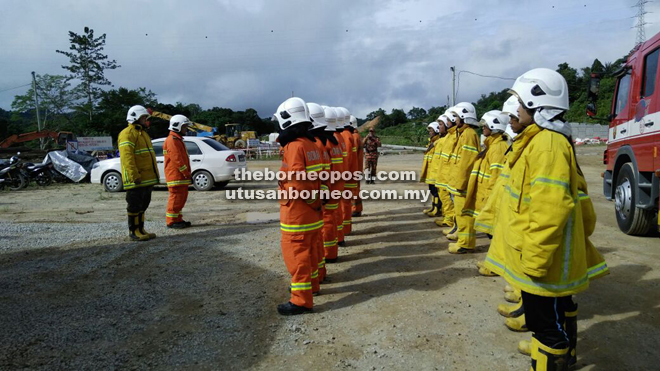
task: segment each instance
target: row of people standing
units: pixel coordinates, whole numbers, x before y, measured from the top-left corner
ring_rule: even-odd
[[[280,200],[281,249],[285,264],[291,276],[289,301],[277,306],[277,311],[282,315],[297,315],[313,311],[313,297],[320,292],[320,286],[327,276],[326,264],[338,262],[338,246],[346,246],[346,237],[351,234],[353,227],[353,218],[362,215],[362,204],[359,198],[360,178],[352,175],[363,173],[362,161],[363,155],[362,141],[357,131],[357,121],[346,108],[324,106],[314,103],[307,103],[301,98],[293,97],[282,103],[274,114],[274,119],[279,125],[278,141],[283,149],[283,158],[280,171],[289,175],[277,185],[280,191],[290,195],[295,191],[301,196],[304,190],[306,197],[285,197]],[[340,179],[331,175],[324,172],[329,172],[340,175]],[[350,172],[351,178],[341,176],[345,172]],[[339,192],[342,197],[330,196]],[[308,174],[303,177],[297,174]]]
[[[595,228],[595,212],[588,194],[585,178],[578,164],[572,140],[570,125],[562,118],[569,107],[568,85],[560,73],[540,67],[527,72],[518,78],[509,92],[511,96],[500,111],[488,111],[479,122],[473,104],[464,102],[452,107],[429,126],[430,139],[422,167],[422,180],[430,186],[434,197],[432,207],[424,211],[428,216],[437,217],[436,224],[447,227],[443,232],[448,240],[457,241],[449,244],[448,251],[454,255],[475,252],[477,230],[492,238],[486,260],[478,263],[479,274],[486,276],[499,275],[507,281],[505,298],[515,305],[498,305],[498,312],[507,318],[506,326],[515,331],[532,331],[532,341],[522,341],[517,345],[520,352],[531,356],[532,370],[565,370],[577,362],[577,306],[571,297],[587,289],[591,280],[608,274],[607,265],[589,239]],[[477,130],[480,126],[486,138],[482,147]]]

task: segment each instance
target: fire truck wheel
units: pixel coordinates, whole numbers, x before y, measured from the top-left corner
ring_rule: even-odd
[[[653,211],[639,208],[635,206],[637,202],[638,191],[636,175],[633,167],[631,163],[626,163],[621,168],[617,177],[615,193],[615,203],[616,217],[620,230],[629,235],[644,235],[648,233],[652,225],[653,217]]]

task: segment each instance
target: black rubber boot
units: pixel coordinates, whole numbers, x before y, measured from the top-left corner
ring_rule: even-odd
[[[168,228],[177,229],[183,229],[188,227],[188,225],[183,221],[179,222],[177,222],[167,225]]]
[[[313,312],[313,309],[300,306],[298,306],[290,302],[286,302],[288,303],[278,305],[277,308],[278,314],[287,316],[292,315],[298,315],[306,313],[310,313]]]
[[[139,215],[133,215],[129,213],[128,216],[129,238],[134,241],[145,241],[149,240],[149,237],[140,233],[139,228]]]
[[[578,330],[577,325],[577,316],[578,312],[576,303],[576,309],[571,312],[565,312],[565,330],[569,338],[569,355],[568,366],[570,367],[574,366],[577,362],[576,346],[577,344],[577,334]]]

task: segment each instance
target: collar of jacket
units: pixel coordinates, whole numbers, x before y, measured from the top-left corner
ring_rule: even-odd
[[[457,126],[452,126],[451,128],[447,129],[447,133],[446,136],[453,135],[457,130]]]
[[[502,133],[496,133],[491,135],[485,139],[484,144],[487,147],[489,147],[493,144],[498,141],[503,140]]]
[[[426,152],[427,154],[433,147],[435,142],[440,138],[439,134],[435,134],[434,136],[429,138],[429,143],[427,147]]]
[[[507,161],[511,169],[515,163],[519,158],[526,147],[534,136],[541,132],[542,128],[535,124],[531,124],[524,129],[522,133],[518,134],[512,146],[511,151],[508,155]]]
[[[170,131],[170,135],[177,139],[182,140],[182,136],[181,134],[174,131]]]
[[[143,130],[143,129],[142,125],[141,125],[137,123],[132,123],[129,125],[133,125],[133,127],[137,130]]]

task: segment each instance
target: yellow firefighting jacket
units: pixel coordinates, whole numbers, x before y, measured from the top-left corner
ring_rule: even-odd
[[[458,138],[455,147],[456,158],[451,162],[452,168],[447,184],[447,190],[454,195],[458,195],[465,196],[471,171],[480,151],[480,143],[479,136],[474,128],[467,125],[465,125],[458,130]]]
[[[485,141],[485,149],[480,153],[479,157],[476,161],[471,172],[466,195],[466,202],[462,214],[476,217],[484,206],[498,178],[501,171],[504,167],[504,158],[508,145],[501,132],[490,136]]]
[[[447,130],[444,141],[442,145],[441,152],[441,159],[440,168],[436,177],[436,184],[435,184],[437,188],[447,188],[447,181],[452,167],[449,161],[456,156],[454,151],[457,139],[456,126],[453,126]]]
[[[571,143],[562,135],[531,124],[517,137],[511,151],[507,156],[506,170],[499,176],[503,179],[496,186],[503,186],[501,191],[494,191],[491,195],[501,194],[491,246],[503,256],[503,262],[495,261],[489,252],[487,267],[496,266],[495,273],[500,273],[511,285],[526,292],[541,296],[558,297],[576,294],[588,288],[589,280],[607,274],[607,265],[588,239],[595,223],[595,215],[586,190],[586,184],[579,172]]]
[[[444,143],[446,136],[442,137],[435,142],[433,150],[432,149],[433,154],[432,161],[429,165],[429,180],[427,180],[427,184],[431,184],[435,185],[437,179],[438,179],[440,171],[442,167],[442,157],[441,155],[442,151],[442,147]]]
[[[122,173],[123,185],[125,190],[141,187],[152,186],[159,183],[159,173],[157,167],[156,158],[149,135],[146,132],[140,124],[129,124],[126,128],[121,131],[118,137],[118,143]],[[135,180],[139,178],[141,180],[140,184],[135,184]]]
[[[427,178],[429,174],[429,164],[432,162],[435,142],[440,138],[437,134],[429,138],[427,148],[424,154],[422,168],[420,174],[420,182],[424,183],[428,183]]]

